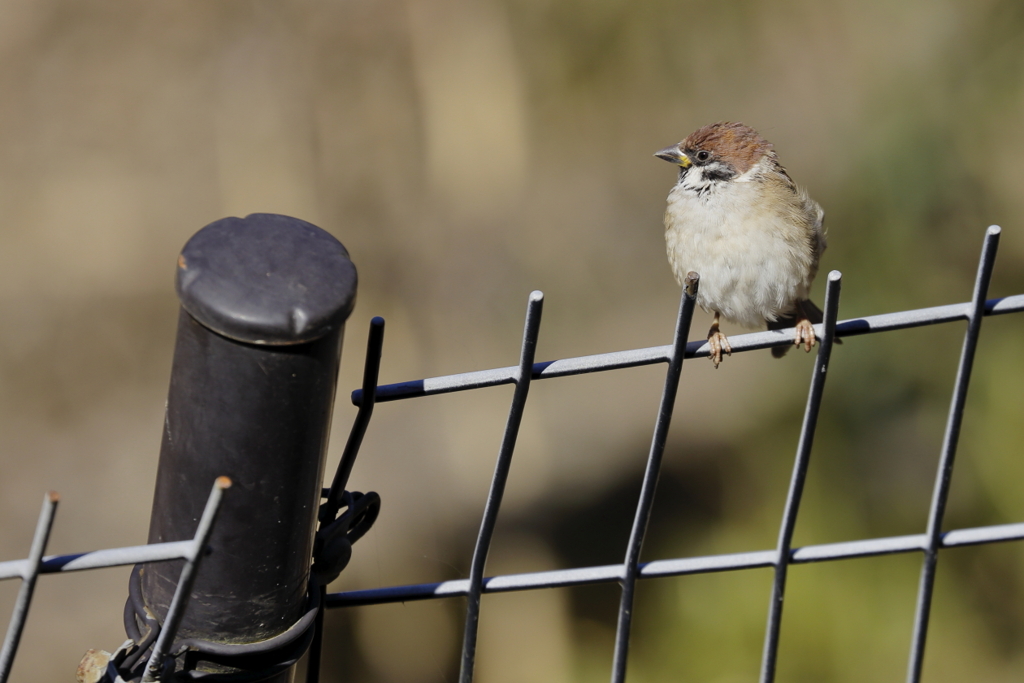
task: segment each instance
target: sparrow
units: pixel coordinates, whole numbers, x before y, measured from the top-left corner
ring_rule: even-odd
[[[715,369],[732,348],[720,328],[721,318],[748,328],[782,329],[795,326],[795,344],[809,352],[816,340],[812,324],[822,322],[822,312],[808,297],[826,242],[822,208],[794,183],[778,159],[772,144],[743,123],[721,122],[702,127],[678,143],[656,152],[655,156],[679,166],[678,180],[668,195],[665,221],[667,256],[677,281],[681,285],[690,270],[701,275],[696,303],[715,316],[707,337]],[[773,347],[773,357],[783,357],[788,347]]]

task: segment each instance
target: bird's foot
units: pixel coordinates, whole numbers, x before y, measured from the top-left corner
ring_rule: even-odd
[[[708,339],[710,350],[709,358],[716,369],[722,361],[722,354],[731,355],[731,347],[726,336],[720,332],[716,324],[709,332]]]
[[[799,320],[795,326],[795,335],[794,344],[798,347],[803,345],[806,352],[810,352],[816,341],[816,336],[812,324],[809,319],[804,318]]]

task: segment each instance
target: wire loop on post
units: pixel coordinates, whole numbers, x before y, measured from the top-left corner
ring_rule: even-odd
[[[222,681],[236,681],[261,680],[285,671],[295,665],[308,650],[313,637],[313,626],[321,607],[321,589],[314,578],[310,584],[304,609],[299,619],[283,632],[269,639],[252,643],[223,643],[194,638],[177,639],[170,654],[181,661],[180,668],[177,664],[175,675],[182,680],[201,679],[210,675],[196,670],[200,667],[211,663],[237,670],[234,674],[220,674]],[[147,651],[161,631],[158,621],[147,618],[138,575],[140,568],[136,567],[129,582],[129,598],[125,607],[127,631],[134,644],[119,662],[115,653],[115,666],[125,680],[138,680],[139,674],[134,665]],[[143,634],[142,627],[148,629]]]

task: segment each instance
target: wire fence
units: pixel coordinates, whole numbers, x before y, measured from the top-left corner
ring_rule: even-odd
[[[322,490],[327,508],[352,506],[340,500],[376,403],[510,384],[515,387],[467,579],[328,594],[322,590],[306,681],[318,681],[322,609],[464,596],[467,602],[460,671],[460,683],[473,681],[482,594],[617,582],[622,586],[611,676],[612,683],[622,683],[626,676],[636,582],[640,579],[761,568],[774,568],[760,676],[762,683],[774,681],[789,565],[912,552],[923,556],[906,681],[920,682],[939,553],[941,549],[1024,539],[1024,523],[942,531],[942,527],[975,353],[984,317],[1024,311],[1024,294],[988,300],[987,295],[1001,230],[993,225],[986,233],[970,302],[838,321],[841,275],[835,271],[828,274],[823,323],[815,326],[819,344],[776,548],[741,553],[639,562],[684,360],[709,356],[709,345],[702,341],[687,342],[700,277],[692,273],[684,285],[672,344],[664,346],[536,363],[535,359],[544,295],[534,291],[529,298],[518,366],[377,386],[384,322],[376,317],[371,324],[362,388],[351,395],[359,410],[331,488]],[[966,320],[967,326],[943,438],[926,529],[919,534],[793,548],[792,542],[834,342],[839,338]],[[657,364],[668,365],[640,493],[622,564],[487,577],[483,576],[513,457],[519,428],[532,381]],[[173,672],[166,665],[180,619],[222,496],[230,481],[221,477],[214,486],[199,528],[192,540],[104,550],[72,555],[43,557],[57,503],[56,493],[46,494],[29,558],[0,563],[0,579],[22,578],[22,584],[0,656],[0,683],[8,679],[38,575],[182,559],[187,562],[156,642],[125,644],[117,661],[151,652],[142,681],[164,680]],[[794,329],[746,334],[730,338],[733,353],[793,344]],[[114,666],[108,680],[122,680]]]

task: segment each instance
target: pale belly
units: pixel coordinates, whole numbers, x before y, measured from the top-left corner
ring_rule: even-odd
[[[813,259],[804,231],[779,217],[758,219],[721,201],[719,211],[708,207],[708,203],[677,196],[670,194],[666,222],[666,240],[668,257],[677,281],[681,283],[689,271],[696,271],[700,276],[697,302],[704,310],[718,312],[727,320],[748,328],[764,327],[765,322],[793,312],[797,301],[807,299],[813,273]]]

